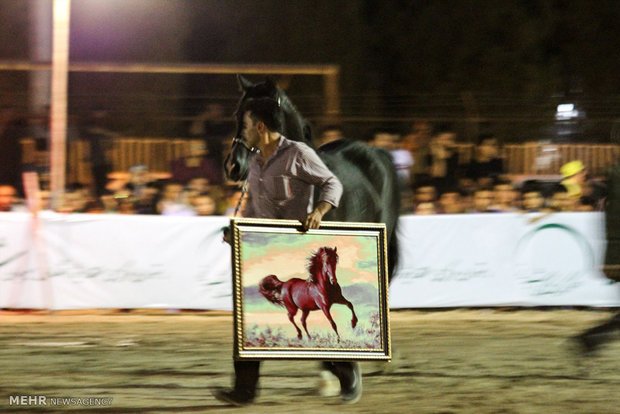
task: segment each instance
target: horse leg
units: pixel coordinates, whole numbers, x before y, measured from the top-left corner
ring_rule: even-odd
[[[347,306],[351,311],[352,313],[352,317],[351,324],[352,328],[355,328],[357,324],[358,320],[354,310],[353,304],[349,301],[341,294],[340,293],[339,297],[334,300],[334,303],[343,304]]]
[[[340,342],[340,337],[338,331],[337,326],[332,317],[330,313],[330,307],[326,306],[322,306],[321,309],[327,318],[331,325],[333,329],[336,333],[338,338],[338,342]]]
[[[306,320],[308,316],[310,311],[308,310],[302,310],[301,322],[304,329],[307,335],[309,340],[311,340],[311,337],[308,331],[306,323]]]
[[[302,340],[302,333],[301,331],[295,322],[294,317],[295,316],[297,312],[297,308],[293,308],[295,309],[289,309],[288,313],[288,317],[289,319],[296,329],[298,334],[298,339]]]

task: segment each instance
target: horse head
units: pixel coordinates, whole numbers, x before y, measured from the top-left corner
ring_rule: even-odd
[[[247,176],[250,157],[255,149],[249,147],[243,134],[244,126],[243,116],[245,111],[244,107],[246,102],[251,99],[268,98],[276,101],[283,112],[284,118],[284,127],[281,133],[289,139],[304,142],[312,146],[312,137],[310,127],[300,114],[284,92],[272,79],[268,78],[263,82],[255,84],[238,74],[238,83],[243,94],[238,104],[235,114],[237,128],[231,149],[225,161],[225,170],[228,178],[234,181],[244,180]]]
[[[326,281],[333,285],[337,285],[336,270],[336,266],[338,262],[337,246],[333,249],[327,247],[323,247],[317,252],[317,256],[321,264],[321,272]]]

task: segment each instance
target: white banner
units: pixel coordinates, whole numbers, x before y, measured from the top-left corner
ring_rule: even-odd
[[[605,277],[600,271],[605,246],[604,229],[604,215],[600,213],[561,213],[544,216],[537,214],[498,214],[414,216],[401,216],[399,234],[400,264],[390,289],[390,304],[391,308],[482,306],[558,306],[565,305],[620,306],[620,292],[617,286]]]
[[[94,308],[149,308],[232,309],[230,246],[222,242],[221,229],[229,223],[228,217],[188,217],[88,214],[63,214],[45,213],[40,215],[39,240],[43,254],[37,254],[30,225],[30,216],[26,214],[8,213],[0,215],[0,307],[67,309]]]
[[[221,229],[229,223],[228,217],[192,217],[86,214],[59,214],[44,211],[36,222],[28,213],[0,213],[0,308],[78,309],[85,308],[113,308],[232,309],[231,260],[230,247],[221,241]],[[401,216],[399,233],[400,264],[390,289],[390,308],[474,306],[561,306],[565,305],[620,306],[618,287],[599,272],[604,250],[603,216],[598,213],[561,213],[530,223],[534,215],[502,214],[467,215]]]

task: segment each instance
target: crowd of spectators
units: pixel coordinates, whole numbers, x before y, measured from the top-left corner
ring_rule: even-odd
[[[466,163],[460,161],[456,147],[457,135],[447,127],[433,127],[429,122],[419,121],[406,133],[387,128],[373,130],[369,137],[369,144],[389,151],[394,161],[402,195],[401,214],[414,214],[418,215],[439,214],[518,212],[600,211],[606,194],[604,180],[592,180],[587,174],[587,167],[577,160],[566,163],[558,173],[558,180],[538,180],[534,178],[519,182],[506,174],[500,144],[494,135],[481,135],[475,147],[472,158]],[[135,165],[124,174],[122,179],[110,180],[101,188],[102,179],[94,180],[93,185],[69,184],[64,194],[53,201],[53,209],[60,212],[139,214],[154,214],[176,216],[232,215],[242,195],[240,184],[227,182],[223,176],[222,153],[213,156],[206,144],[209,140],[192,140],[187,156],[173,161],[165,178],[152,173],[146,165]],[[15,185],[0,182],[0,211],[26,210],[24,200],[20,198]],[[346,137],[340,127],[331,125],[317,135],[317,146]],[[40,195],[42,209],[52,209],[50,193],[44,190]]]

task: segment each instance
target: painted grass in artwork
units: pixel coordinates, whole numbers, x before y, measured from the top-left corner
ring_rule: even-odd
[[[308,339],[304,331],[301,341],[296,336],[291,336],[282,326],[272,327],[262,327],[257,324],[252,324],[246,328],[246,347],[251,348],[311,348],[334,349],[366,349],[371,350],[382,349],[382,343],[379,313],[374,312],[367,318],[361,319],[355,329],[349,328],[348,332],[340,332],[340,342],[335,332],[314,332],[309,328],[311,339]]]

